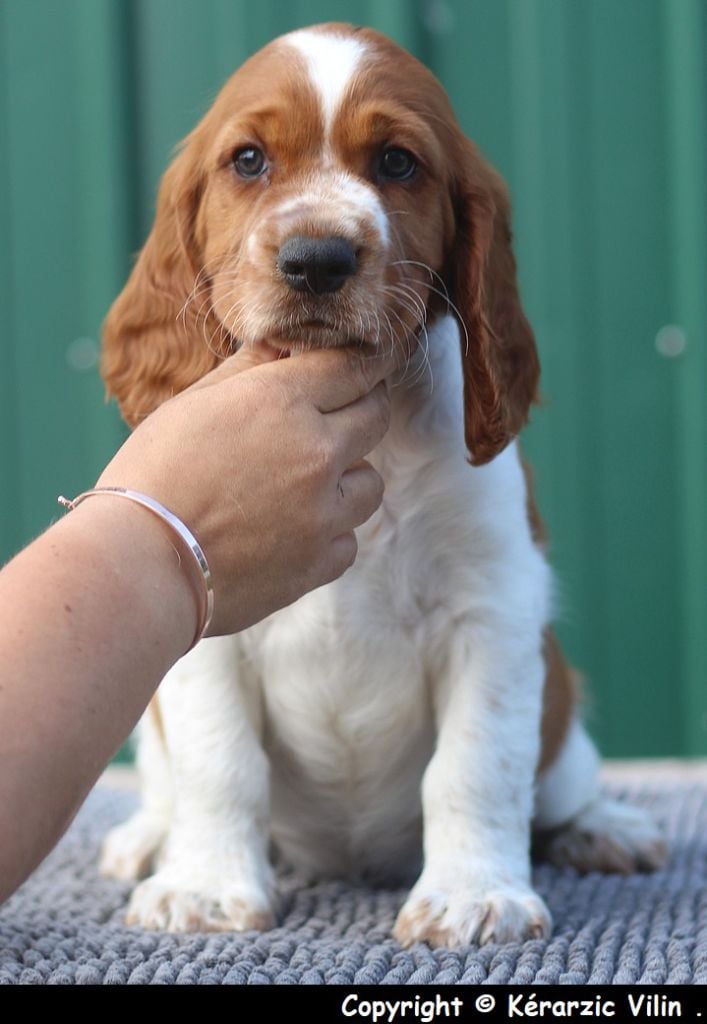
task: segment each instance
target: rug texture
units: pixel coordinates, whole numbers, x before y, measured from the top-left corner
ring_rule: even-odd
[[[127,884],[99,878],[96,868],[99,844],[108,828],[129,815],[137,800],[132,793],[96,788],[64,839],[31,879],[0,910],[0,983],[9,984],[381,984],[514,984],[707,983],[707,786],[699,784],[680,786],[651,779],[650,786],[610,787],[619,797],[650,808],[664,827],[670,846],[670,863],[662,872],[631,877],[588,875],[539,864],[534,873],[535,885],[548,904],[555,923],[550,940],[451,951],[430,949],[422,945],[403,951],[389,934],[406,892],[353,887],[338,883],[304,885],[291,875],[282,877],[283,907],[280,926],[268,933],[171,935],[124,927],[122,916],[129,892]]]

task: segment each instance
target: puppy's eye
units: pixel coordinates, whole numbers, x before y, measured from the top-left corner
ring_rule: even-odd
[[[413,155],[405,149],[394,147],[389,147],[382,152],[379,163],[379,171],[382,176],[391,180],[402,181],[410,179],[417,169],[417,163]]]
[[[264,153],[258,147],[246,147],[235,152],[232,158],[232,163],[236,171],[241,177],[248,178],[254,178],[259,176],[267,169],[267,165]]]

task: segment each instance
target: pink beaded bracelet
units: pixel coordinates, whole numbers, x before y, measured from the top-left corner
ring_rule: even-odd
[[[73,510],[88,497],[96,495],[112,495],[128,499],[146,508],[167,524],[183,543],[184,547],[193,559],[203,586],[199,600],[199,617],[194,640],[189,649],[193,649],[206,632],[211,622],[214,606],[213,580],[209,566],[201,546],[186,525],[175,515],[154,499],[139,492],[119,487],[98,487],[82,493],[72,500],[59,495],[58,502],[68,510]]]

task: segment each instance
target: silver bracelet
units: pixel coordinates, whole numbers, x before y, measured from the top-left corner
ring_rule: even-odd
[[[175,515],[153,498],[139,492],[119,487],[98,487],[84,492],[72,500],[59,495],[58,502],[68,510],[73,510],[88,497],[96,495],[112,495],[128,499],[146,508],[167,524],[180,539],[196,565],[203,587],[202,595],[199,601],[199,616],[195,638],[188,651],[200,641],[208,629],[213,615],[214,605],[213,579],[205,554],[195,537],[185,524]]]

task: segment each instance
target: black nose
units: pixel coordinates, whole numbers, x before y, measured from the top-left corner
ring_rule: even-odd
[[[290,287],[298,291],[309,291],[317,295],[334,292],[340,289],[348,278],[355,274],[357,267],[356,254],[351,244],[345,239],[339,237],[317,238],[294,236],[287,240],[280,249],[277,259],[277,266]]]

